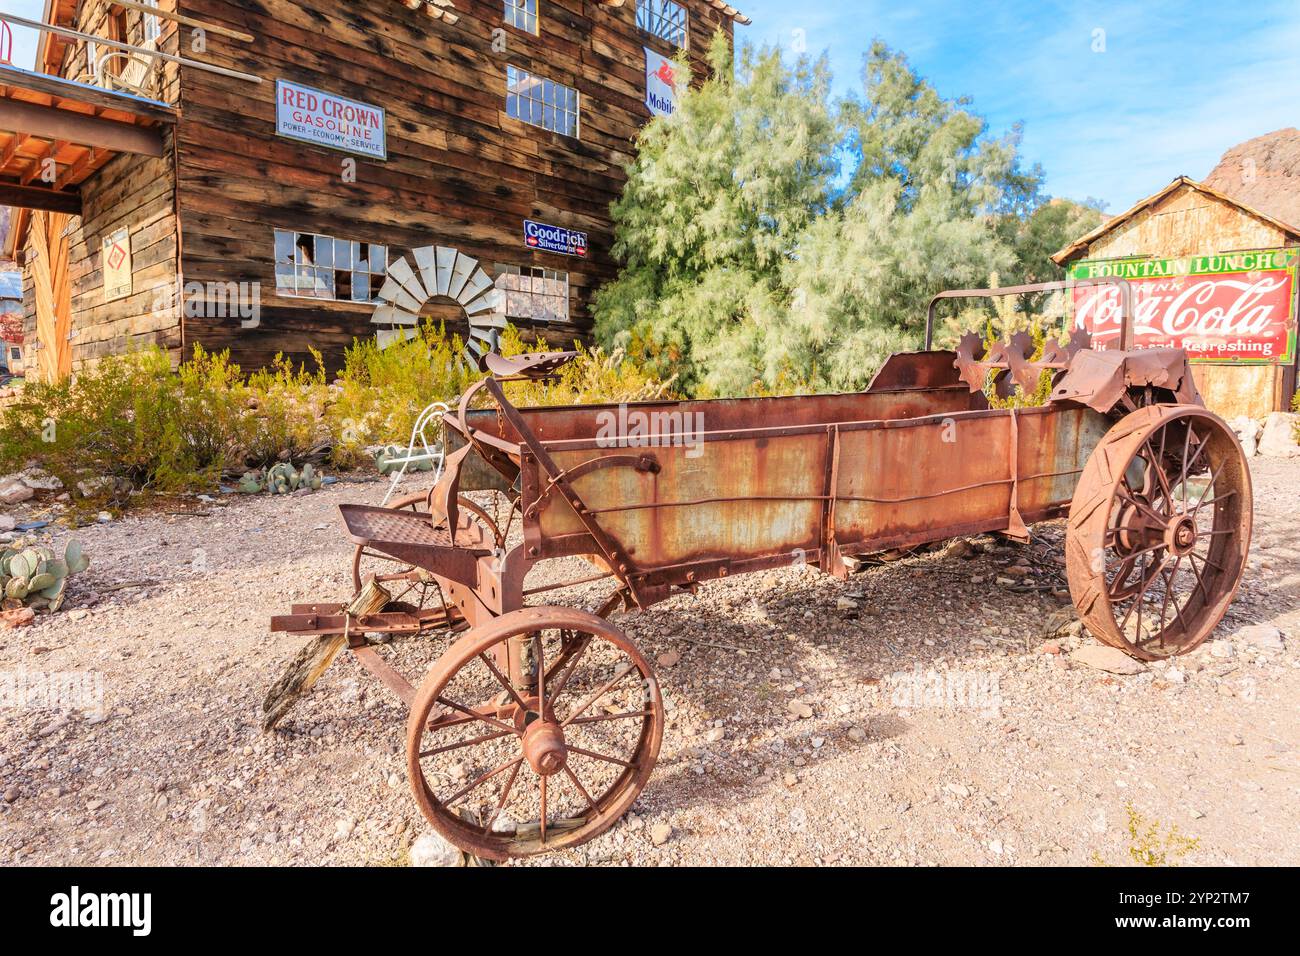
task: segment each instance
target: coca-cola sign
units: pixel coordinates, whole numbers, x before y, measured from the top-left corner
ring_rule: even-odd
[[[1270,250],[1163,260],[1082,261],[1073,266],[1070,277],[1077,280],[1116,277],[1127,279],[1133,291],[1134,348],[1176,347],[1184,349],[1192,360],[1214,362],[1287,363],[1293,358],[1296,340],[1296,275],[1298,258],[1295,250]],[[1091,332],[1095,348],[1117,348],[1121,325],[1120,290],[1112,285],[1076,286],[1072,296],[1074,324]]]

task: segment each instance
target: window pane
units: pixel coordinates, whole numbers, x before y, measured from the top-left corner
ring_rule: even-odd
[[[294,240],[293,233],[282,230],[274,230],[274,257],[276,262],[281,263],[286,262],[291,264],[294,260]]]
[[[317,256],[316,261],[317,265],[322,266],[332,267],[334,263],[334,241],[332,238],[323,236],[316,236],[316,252]]]

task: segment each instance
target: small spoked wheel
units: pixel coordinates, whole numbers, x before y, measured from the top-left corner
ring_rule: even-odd
[[[1234,432],[1218,417],[1198,406],[1164,406],[1145,407],[1125,417],[1108,433],[1089,460],[1072,501],[1067,534],[1067,561],[1072,598],[1091,634],[1141,660],[1155,660],[1188,652],[1201,644],[1221,621],[1237,590],[1246,562],[1252,526],[1252,496],[1249,469]]]
[[[628,810],[648,780],[660,749],[664,720],[662,697],[650,666],[622,631],[600,617],[576,609],[544,607],[516,610],[466,634],[441,657],[420,688],[410,714],[407,741],[408,771],[416,800],[426,818],[441,835],[464,850],[486,859],[505,860],[580,845],[608,829]]]

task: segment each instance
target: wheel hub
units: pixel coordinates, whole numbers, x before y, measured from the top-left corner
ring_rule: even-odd
[[[1198,540],[1198,531],[1194,520],[1189,515],[1184,515],[1169,524],[1165,534],[1165,541],[1170,551],[1174,554],[1181,557],[1192,552]]]
[[[530,722],[524,732],[523,741],[523,752],[529,764],[539,775],[550,776],[560,772],[565,766],[567,759],[567,748],[562,727],[557,722],[542,719],[537,719]]]
[[[1157,523],[1148,512],[1134,504],[1126,504],[1120,510],[1117,522],[1117,532],[1115,544],[1117,552],[1124,556],[1147,550],[1160,544],[1167,532],[1167,528]]]

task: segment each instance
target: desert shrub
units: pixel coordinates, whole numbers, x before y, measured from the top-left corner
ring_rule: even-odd
[[[457,335],[449,335],[443,325],[427,322],[417,338],[381,349],[374,340],[357,341],[346,353],[345,366],[334,385],[327,419],[333,441],[332,463],[341,467],[352,467],[368,460],[365,448],[376,445],[407,445],[419,413],[433,402],[452,402],[483,375],[465,356],[465,342]],[[669,393],[672,382],[662,382],[618,350],[608,353],[599,348],[588,349],[579,343],[574,345],[579,357],[559,371],[558,381],[545,383],[508,383],[506,389],[509,400],[522,407],[556,405],[630,402],[659,398]],[[499,350],[508,356],[555,349],[542,340],[529,341],[512,325],[500,335]]]
[[[600,346],[589,348],[576,341],[573,347],[578,357],[558,371],[558,381],[507,383],[506,393],[510,401],[521,407],[586,404],[613,404],[655,400],[672,394],[673,378],[663,382],[646,368],[630,359],[621,348],[607,352]],[[501,335],[500,350],[506,356],[554,350],[541,339],[528,343],[517,329],[509,326]]]
[[[463,356],[464,343],[459,336],[448,336],[443,325],[427,322],[417,338],[381,349],[374,339],[358,340],[346,351],[344,367],[335,383],[327,420],[334,441],[332,458],[339,467],[355,466],[366,458],[364,448],[377,444],[407,444],[416,419],[423,409],[435,401],[448,401],[468,388],[481,374]]]
[[[36,464],[75,491],[81,481],[92,494],[74,494],[75,505],[109,499],[124,505],[133,491],[176,493],[214,490],[222,476],[283,461],[302,463],[331,448],[332,465],[348,468],[368,461],[366,447],[379,444],[407,444],[417,414],[434,401],[451,402],[482,376],[465,356],[463,340],[430,323],[417,339],[382,350],[372,341],[357,341],[347,353],[345,368],[330,385],[320,356],[299,366],[279,355],[271,366],[245,375],[226,353],[209,353],[198,347],[176,372],[167,354],[158,348],[107,358],[58,384],[31,382],[17,402],[0,413],[0,474]],[[578,347],[578,359],[563,369],[555,383],[510,383],[510,399],[522,406],[637,401],[668,395],[672,382],[661,382],[621,353]],[[508,355],[548,349],[543,341],[529,343],[510,327],[502,335],[501,348]]]
[[[155,347],[143,351],[104,359],[71,379],[55,384],[29,382],[19,402],[7,409],[0,421],[0,471],[17,470],[32,461],[73,489],[80,481],[92,484],[97,498],[118,498],[131,489],[173,492],[211,486],[220,471],[220,462],[210,451],[221,439],[194,436],[195,419],[202,419],[201,403],[184,401],[167,354]],[[203,429],[212,431],[204,420]]]
[[[187,453],[206,472],[219,473],[240,468],[246,434],[246,407],[248,392],[240,367],[229,360],[229,352],[209,353],[196,344],[190,360],[181,365],[176,375],[177,415],[181,440]]]
[[[310,456],[330,442],[330,433],[325,420],[329,393],[323,361],[319,353],[313,350],[315,369],[304,364],[297,366],[282,355],[277,355],[272,365],[252,373],[247,377],[244,420],[242,427],[241,450],[244,463],[251,466],[265,466],[278,461],[299,461]]]

